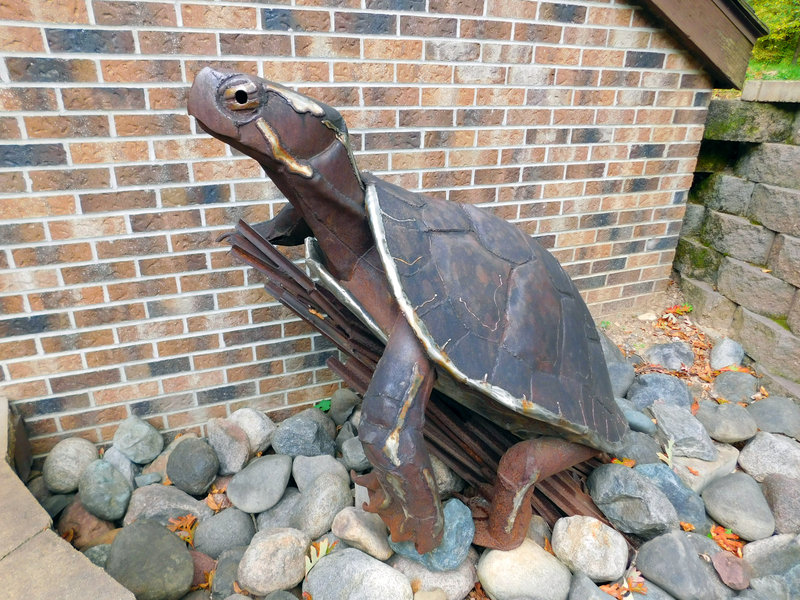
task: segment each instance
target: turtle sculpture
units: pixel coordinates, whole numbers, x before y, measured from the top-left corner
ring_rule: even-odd
[[[291,204],[270,221],[246,229],[254,248],[268,242],[291,246],[307,242],[318,277],[386,344],[364,396],[358,436],[374,469],[356,480],[369,489],[370,501],[364,508],[381,515],[395,541],[413,541],[419,553],[430,551],[440,543],[443,531],[443,513],[422,434],[425,407],[434,386],[448,396],[516,434],[523,440],[510,448],[500,462],[489,509],[473,506],[476,527],[475,544],[509,550],[522,542],[531,516],[530,500],[535,482],[604,451],[613,453],[628,427],[614,400],[598,333],[577,289],[552,255],[514,226],[484,210],[404,190],[357,168],[344,119],[334,108],[277,84],[251,75],[224,73],[206,67],[197,75],[188,97],[188,109],[204,131],[257,160]]]

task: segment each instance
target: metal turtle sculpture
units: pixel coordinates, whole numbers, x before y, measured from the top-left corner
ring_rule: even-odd
[[[335,109],[275,83],[251,75],[222,73],[206,67],[197,76],[189,94],[188,109],[204,131],[257,160],[291,204],[270,221],[247,229],[255,247],[266,242],[295,246],[309,239],[310,262],[322,282],[387,344],[364,396],[359,435],[373,470],[356,481],[369,488],[370,500],[365,508],[382,516],[395,541],[413,541],[419,552],[430,551],[440,543],[443,531],[443,513],[422,435],[425,407],[434,385],[447,395],[524,439],[509,449],[500,462],[490,508],[475,506],[476,544],[509,550],[522,542],[531,516],[530,498],[535,482],[603,451],[614,452],[628,427],[614,400],[598,333],[577,289],[552,255],[509,223],[481,209],[413,193],[357,169],[344,120]]]

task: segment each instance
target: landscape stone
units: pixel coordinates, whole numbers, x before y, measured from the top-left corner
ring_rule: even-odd
[[[99,458],[84,469],[79,482],[79,493],[82,503],[87,511],[104,520],[112,521],[122,518],[126,511],[131,496],[132,490],[125,476],[121,473],[110,463]]]
[[[729,552],[718,552],[710,557],[713,565],[723,583],[732,589],[737,590],[745,590],[749,585],[751,571],[749,565],[740,558]]]
[[[305,575],[305,556],[311,541],[309,537],[301,531],[290,528],[284,528],[258,532],[253,538],[238,565],[238,582],[242,588],[258,596],[262,596],[275,591],[289,589],[300,583]]]
[[[751,196],[756,183],[727,174],[715,173],[702,182],[695,193],[707,209],[710,209],[743,216],[747,216]]]
[[[772,396],[750,404],[746,409],[760,430],[772,433],[783,434],[796,439],[800,438],[800,407],[792,398],[777,396]]]
[[[782,534],[751,542],[743,547],[743,557],[752,569],[754,579],[771,575],[782,575],[800,565],[800,535]]]
[[[234,475],[228,485],[226,492],[229,499],[234,506],[245,512],[252,513],[259,513],[265,511],[275,505],[282,497],[286,489],[292,469],[292,457],[280,454],[262,456],[253,460],[243,469]]]
[[[645,357],[650,363],[662,366],[667,369],[677,371],[683,368],[687,368],[692,366],[694,362],[694,354],[691,348],[686,342],[679,341],[677,342],[661,343],[650,346],[645,352]]]
[[[540,546],[544,548],[546,541],[550,540],[552,536],[552,532],[546,520],[539,515],[533,514],[526,533],[526,537],[532,540]]]
[[[712,439],[724,443],[734,443],[751,439],[757,432],[758,428],[756,422],[751,416],[747,409],[736,403],[730,403],[719,404],[715,402],[702,400],[698,403],[699,407],[695,415],[696,419],[702,424]]]
[[[774,273],[764,272],[761,268],[731,257],[725,257],[720,266],[717,279],[717,287],[720,292],[733,301],[756,313],[775,318],[781,318],[787,315],[793,299],[795,290],[794,286],[786,282],[787,278],[780,273],[780,268],[770,265]],[[770,257],[776,257],[776,251],[773,247]],[[777,245],[779,239],[783,236],[778,236],[775,243]]]
[[[693,310],[694,320],[703,325],[724,331],[730,328],[736,309],[737,305],[715,290],[707,282],[686,276],[680,276],[680,288],[687,303],[693,304]]]
[[[657,464],[639,464],[634,467],[635,471],[648,479],[662,491],[676,510],[679,521],[690,523],[699,531],[705,531],[708,527],[704,501],[698,494],[685,485],[672,469],[662,462]]]
[[[635,408],[632,402],[623,398],[615,397],[615,401],[625,417],[629,425],[632,430],[652,435],[656,430],[656,426],[651,418]]]
[[[153,484],[162,482],[162,476],[156,472],[151,473],[138,475],[134,477],[134,488],[147,486]]]
[[[167,478],[166,471],[167,462],[170,454],[179,443],[187,439],[194,439],[198,437],[195,433],[189,432],[178,436],[161,452],[157,458],[147,465],[143,467],[141,472],[144,476],[153,473],[158,473],[161,477],[161,482]]]
[[[169,479],[175,487],[189,494],[198,496],[205,495],[218,472],[219,464],[217,455],[208,443],[204,440],[196,438],[189,438],[181,441],[168,456],[166,472]]]
[[[334,455],[335,451],[335,427],[334,422],[316,408],[310,408],[281,422],[273,436],[272,445],[276,453],[292,456],[315,456],[323,454]],[[330,433],[329,428],[322,419],[327,420],[334,429],[334,433]]]
[[[741,340],[746,340],[748,345],[747,352],[759,365],[768,370],[774,375],[795,380],[800,372],[800,339],[778,323],[766,317],[757,314],[743,307],[737,307],[731,326],[732,335]]]
[[[332,473],[338,475],[344,481],[349,483],[349,475],[347,469],[338,461],[330,455],[321,455],[317,456],[297,456],[294,460],[292,466],[292,475],[299,490],[304,493],[312,488],[315,480],[324,473]]]
[[[293,520],[295,528],[300,529],[313,539],[318,537],[329,531],[336,515],[344,508],[353,504],[353,498],[349,485],[349,481],[344,481],[339,474],[327,472],[316,478],[311,488],[301,494]]]
[[[752,397],[756,392],[758,388],[758,381],[754,376],[746,372],[732,371],[721,372],[715,379],[713,386],[713,393],[717,398],[721,398],[729,402],[734,403],[741,402],[748,403],[752,402]]]
[[[780,104],[765,102],[751,102],[738,99],[723,99],[715,98],[710,102],[704,135],[704,139],[746,142],[783,142],[790,136],[792,129],[793,111]]]
[[[194,546],[196,550],[216,559],[225,551],[238,546],[248,545],[256,531],[252,516],[232,506],[200,522],[196,528],[194,538]]]
[[[686,205],[686,210],[682,221],[681,234],[682,238],[689,236],[696,236],[700,234],[705,217],[705,206],[694,202],[691,196]]]
[[[379,560],[385,561],[392,556],[393,552],[389,545],[387,538],[387,528],[380,516],[374,513],[369,513],[359,508],[349,506],[342,509],[335,517],[331,526],[332,533],[350,546],[360,550]]]
[[[762,490],[774,517],[776,534],[800,534],[800,473],[795,477],[779,474],[768,474],[763,478]]]
[[[261,411],[248,407],[244,407],[235,411],[230,415],[229,420],[239,426],[245,433],[248,439],[250,447],[250,455],[255,456],[257,453],[266,451],[270,444],[277,427],[270,417],[265,414]]]
[[[444,500],[450,497],[455,493],[461,492],[466,485],[463,479],[458,475],[436,456],[430,454],[430,460],[434,478],[441,499]]]
[[[708,209],[701,239],[704,243],[708,244],[721,253],[743,261],[758,264],[766,264],[769,251],[776,234],[762,226],[751,223],[747,218],[732,215]]]
[[[612,390],[616,398],[623,398],[634,381],[635,375],[635,369],[630,363],[609,363],[607,367],[612,386]]]
[[[700,459],[676,456],[673,460],[673,465],[677,474],[684,484],[698,494],[711,482],[732,472],[736,467],[739,452],[733,445],[714,443],[718,453],[717,459],[713,461],[705,461]]]
[[[685,382],[678,378],[667,374],[659,373],[647,373],[636,377],[628,392],[627,397],[634,404],[637,409],[641,410],[648,407],[658,400],[675,405],[689,408],[693,401],[692,396]]]
[[[457,499],[453,498],[444,503],[443,509],[444,521],[444,530],[441,543],[430,552],[420,554],[416,549],[413,542],[394,542],[389,537],[389,545],[395,552],[412,560],[416,560],[432,571],[446,571],[457,569],[467,557],[475,532],[471,511],[464,503]]]
[[[372,465],[366,456],[361,440],[357,436],[345,441],[342,445],[342,457],[344,464],[348,470],[353,470],[357,472],[363,472],[370,469]]]
[[[737,174],[752,181],[789,188],[797,188],[797,183],[800,179],[800,146],[795,146],[777,143],[763,143],[754,146],[747,156],[738,162],[736,169]]]
[[[491,550],[485,551],[477,563],[477,575],[484,591],[494,600],[517,600],[522,599],[549,600],[566,600],[569,594],[572,576],[568,568],[554,556],[546,551],[531,540],[526,538],[518,548],[509,551]]]
[[[760,432],[750,440],[740,453],[738,461],[741,468],[758,481],[762,481],[765,476],[772,473],[782,474],[791,477],[800,473],[800,443],[783,435],[764,432]]]
[[[789,597],[788,583],[780,576],[774,575],[770,576],[751,578],[750,583],[751,589],[736,597],[739,598],[746,598],[749,600],[754,597],[757,600],[795,600]]]
[[[80,496],[76,495],[70,505],[66,507],[58,521],[56,530],[60,536],[72,536],[71,543],[79,550],[84,550],[101,543],[114,529],[113,524],[88,512],[81,502]]]
[[[554,526],[552,536],[552,546],[555,554],[573,573],[581,572],[596,582],[608,582],[622,577],[627,566],[628,550],[627,542],[621,534],[593,517],[583,516],[572,516],[559,519]]]
[[[757,482],[750,476],[740,471],[725,476],[709,484],[702,492],[702,497],[709,515],[716,521],[743,539],[749,541],[761,539],[772,535],[775,529],[774,518]]]
[[[218,473],[222,475],[231,475],[239,472],[247,462],[250,456],[250,444],[248,436],[243,429],[231,421],[220,418],[211,418],[207,424],[208,443],[216,453],[219,461]]]
[[[248,547],[246,546],[240,546],[223,552],[218,559],[214,577],[212,583],[211,590],[213,599],[222,598],[227,598],[234,593],[234,583],[238,581],[238,566]]]
[[[443,591],[445,600],[462,600],[466,598],[477,580],[476,565],[478,558],[477,552],[473,548],[469,553],[467,558],[457,569],[446,571],[431,571],[418,562],[399,555],[392,556],[388,562],[389,566],[402,573],[411,581],[418,585],[420,591],[433,591],[437,589]]]
[[[702,424],[686,408],[661,402],[656,402],[648,408],[656,420],[657,431],[655,435],[656,438],[665,448],[670,440],[674,440],[673,452],[675,456],[683,456],[712,461],[717,458],[717,451],[711,439]]]
[[[322,557],[309,572],[303,583],[302,590],[316,600],[371,600],[375,599],[412,600],[413,594],[409,579],[398,571],[378,560],[354,548],[348,548]]]
[[[113,437],[113,446],[133,462],[139,464],[146,464],[154,460],[162,450],[164,446],[163,438],[154,426],[134,415],[121,422]]]
[[[757,184],[754,190],[750,206],[750,217],[774,231],[795,236],[800,236],[800,190],[761,184]]]
[[[616,363],[622,363],[626,362],[625,356],[619,348],[605,333],[601,331],[600,336],[601,345],[605,359],[607,364]]]
[[[111,445],[103,454],[103,460],[109,463],[123,475],[131,489],[137,488],[136,477],[139,473],[140,467],[131,461],[115,447]]]
[[[744,357],[744,348],[737,342],[727,337],[724,337],[712,347],[710,354],[710,366],[712,370],[719,370],[725,367],[733,365],[740,365]]]
[[[204,501],[198,500],[176,487],[154,484],[144,487],[140,487],[133,491],[123,522],[124,527],[141,518],[145,518],[157,521],[163,525],[167,525],[170,518],[176,518],[190,513],[201,520],[211,516],[213,512]]]
[[[571,586],[569,591],[568,600],[610,600],[614,597],[605,593],[588,577],[584,573],[577,572],[572,575]]]
[[[292,527],[296,522],[296,517],[302,497],[297,488],[290,486],[285,491],[282,497],[274,506],[267,510],[258,514],[256,518],[257,528],[260,531],[272,528],[279,528]]]
[[[684,277],[716,285],[717,272],[724,254],[692,237],[687,237],[682,233],[677,244],[673,266]]]
[[[80,475],[87,466],[98,458],[97,448],[88,440],[76,436],[59,441],[52,449],[45,459],[43,467],[43,476],[45,484],[50,491],[57,494],[68,494],[78,489]]]
[[[181,539],[161,525],[148,519],[141,519],[123,528],[112,543],[106,564],[106,571],[119,582],[135,594],[138,600],[177,600],[188,592],[192,582],[194,571],[193,562],[185,543]]]
[[[355,428],[350,421],[346,421],[341,427],[335,439],[336,448],[338,452],[342,452],[342,447],[345,441],[354,437],[357,435]]]
[[[109,544],[102,544],[100,545],[90,547],[83,550],[83,554],[95,565],[104,569],[106,564],[111,545]]]
[[[342,388],[335,391],[331,397],[331,405],[327,415],[333,420],[336,425],[342,425],[350,417],[355,407],[359,405],[361,401],[359,397],[351,390],[346,388]]]
[[[626,433],[619,451],[620,458],[629,458],[635,460],[637,464],[643,464],[656,463],[660,462],[658,455],[661,450],[661,446],[649,435],[633,430]]]

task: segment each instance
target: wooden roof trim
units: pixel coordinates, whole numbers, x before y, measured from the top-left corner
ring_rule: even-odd
[[[669,30],[703,63],[720,87],[742,88],[752,48],[758,38],[768,33],[768,29],[757,17],[745,0],[642,0],[642,4],[663,21]]]

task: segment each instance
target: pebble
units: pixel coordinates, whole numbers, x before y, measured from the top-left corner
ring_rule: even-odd
[[[647,538],[653,537],[677,527],[679,521],[676,511],[665,494],[648,479],[634,470],[618,464],[603,464],[593,471],[587,481],[589,492],[597,506],[615,527],[624,532],[631,533]]]
[[[252,461],[243,469],[234,475],[227,487],[226,491],[229,499],[237,508],[249,513],[259,513],[265,511],[275,505],[281,498],[287,486],[292,468],[292,457],[280,454],[263,456]]]
[[[444,503],[443,509],[444,521],[444,530],[441,543],[431,551],[423,554],[418,553],[413,542],[395,542],[389,539],[389,545],[396,553],[421,563],[430,570],[437,571],[447,571],[458,568],[467,557],[474,537],[475,529],[471,511],[464,503],[457,499],[453,498]]]
[[[194,537],[194,546],[196,550],[216,559],[225,551],[237,546],[248,545],[256,532],[255,524],[251,515],[236,508],[230,507],[200,522],[197,526]]]
[[[443,500],[451,497],[454,493],[458,493],[462,491],[466,485],[463,479],[459,476],[442,461],[437,456],[429,455],[435,483],[439,492],[440,496]]]
[[[137,488],[136,480],[140,467],[131,461],[115,447],[111,445],[103,454],[103,460],[109,463],[124,476],[131,489]]]
[[[703,490],[702,495],[708,514],[716,521],[744,539],[749,541],[761,539],[772,535],[775,528],[774,518],[757,482],[746,473],[736,472],[725,476],[711,483]]]
[[[333,456],[335,452],[335,423],[316,408],[306,410],[283,421],[278,427],[273,436],[272,445],[276,453],[292,456],[304,455],[311,456],[326,454]],[[334,432],[331,432],[328,423],[332,426]]]
[[[472,548],[467,558],[457,569],[446,571],[431,571],[418,562],[399,555],[393,555],[387,563],[396,570],[406,575],[410,581],[415,582],[420,591],[429,591],[442,590],[445,600],[462,600],[467,597],[477,580],[476,565],[478,558],[478,553]]]
[[[181,441],[172,451],[167,461],[166,472],[169,479],[175,487],[189,494],[198,496],[205,495],[216,476],[219,468],[219,463],[217,455],[208,443],[204,440],[196,438],[189,438]]]
[[[774,517],[776,532],[780,534],[800,534],[800,472],[798,478],[790,477],[780,474],[771,474],[764,476],[762,484],[762,490]]]
[[[744,349],[739,343],[729,338],[725,337],[712,347],[710,354],[710,366],[712,370],[718,370],[733,365],[740,365],[744,357]]]
[[[51,492],[59,494],[68,494],[77,490],[80,477],[83,469],[98,458],[97,448],[88,440],[76,436],[59,441],[52,449],[44,461],[43,470],[44,483]]]
[[[78,550],[84,550],[100,543],[114,530],[114,525],[106,520],[101,519],[87,511],[81,502],[80,497],[76,495],[71,503],[63,512],[58,521],[57,530],[60,536],[72,536],[72,543]]]
[[[625,435],[621,446],[619,450],[619,457],[629,458],[635,460],[637,464],[642,464],[657,463],[661,461],[657,454],[662,451],[658,443],[649,435],[636,431],[629,431]]]
[[[599,589],[599,587],[587,576],[580,572],[575,572],[572,577],[571,585],[569,591],[568,600],[611,600],[613,597]]]
[[[311,569],[303,582],[302,590],[316,600],[350,600],[363,599],[412,600],[413,594],[410,581],[405,575],[380,561],[354,548],[346,548],[321,558],[315,566]]]
[[[173,486],[155,484],[133,490],[127,511],[123,520],[123,525],[127,526],[141,518],[155,520],[164,525],[168,524],[169,519],[191,514],[202,520],[211,516],[214,512],[202,501],[194,498],[185,492]]]
[[[204,553],[191,548],[189,551],[192,558],[194,571],[192,583],[192,588],[204,583],[207,581],[207,575],[213,572],[216,567],[216,560]]]
[[[212,598],[226,598],[235,593],[234,584],[238,579],[238,566],[248,547],[246,546],[240,546],[223,552],[218,559],[214,577],[211,588],[212,594]]]
[[[656,344],[649,347],[645,352],[645,357],[647,361],[653,364],[662,366],[669,370],[676,371],[693,366],[694,360],[694,354],[691,347],[685,342],[679,341],[675,342]]]
[[[793,399],[786,397],[773,396],[751,403],[746,409],[757,425],[758,429],[771,433],[783,434],[800,440],[800,407]]]
[[[344,508],[353,504],[353,498],[349,485],[349,481],[345,481],[336,473],[324,473],[314,480],[313,488],[302,494],[297,506],[297,511],[293,520],[295,527],[303,531],[312,539],[319,537],[329,531],[335,516]]]
[[[219,462],[218,473],[222,475],[231,475],[239,472],[246,464],[250,456],[250,441],[244,430],[232,421],[220,418],[212,418],[207,423],[207,435],[208,443],[216,454]]]
[[[552,536],[552,532],[550,527],[545,519],[539,515],[533,514],[526,533],[526,537],[532,540],[540,546],[544,548],[546,541],[550,540]]]
[[[158,523],[145,519],[141,519],[121,530],[112,543],[106,564],[106,571],[141,600],[177,600],[189,591],[194,575],[194,568],[192,558],[184,542],[174,534]]]
[[[296,596],[284,590],[273,592],[264,597],[264,600],[296,600]],[[249,600],[249,596],[236,595],[232,595],[224,600]]]
[[[120,519],[125,513],[132,493],[132,489],[126,477],[110,463],[99,458],[84,469],[79,482],[79,493],[82,503],[87,511],[102,519],[109,521]]]
[[[566,600],[569,594],[572,576],[568,568],[554,556],[546,551],[531,540],[526,538],[518,548],[509,551],[489,550],[482,555],[477,566],[477,575],[485,592],[494,600],[518,600],[522,598],[540,600]]]
[[[646,312],[637,316],[637,319],[641,321],[656,321],[658,317],[657,316],[654,312]]]
[[[686,383],[676,377],[661,373],[647,373],[636,377],[628,392],[627,396],[637,409],[641,410],[648,407],[658,400],[671,404],[687,408],[691,406],[693,399]]]
[[[757,433],[758,427],[748,410],[736,403],[717,404],[711,401],[700,401],[696,416],[697,420],[702,424],[712,439],[724,443],[734,443],[750,439]]]
[[[595,518],[586,516],[573,516],[559,519],[554,526],[552,536],[552,545],[555,555],[573,572],[580,572],[588,576],[592,581],[599,582],[611,581],[622,577],[626,569],[628,557],[628,547],[625,538],[618,532]]]
[[[346,421],[341,427],[335,439],[335,443],[337,451],[340,452],[342,451],[342,447],[345,441],[354,437],[357,435],[356,429],[350,421]]]
[[[335,517],[331,526],[332,533],[350,546],[362,551],[379,560],[385,561],[391,557],[393,552],[389,545],[387,537],[387,528],[380,516],[376,514],[367,512],[359,508],[349,506],[342,509]]]
[[[257,515],[256,520],[258,530],[260,531],[272,528],[292,527],[296,521],[296,517],[302,496],[298,490],[293,486],[287,488],[279,501],[271,508]]]
[[[699,531],[708,529],[709,525],[704,502],[698,494],[685,485],[672,469],[663,463],[653,464],[635,465],[634,470],[645,477],[653,483],[663,492],[676,511],[679,521],[690,523]]]
[[[618,363],[622,363],[626,362],[625,356],[621,350],[604,332],[600,331],[600,340],[603,353],[607,364]]]
[[[332,473],[338,475],[345,481],[349,483],[349,475],[347,469],[338,461],[330,455],[321,455],[317,456],[297,456],[294,460],[292,466],[292,475],[299,491],[304,492],[312,488],[315,480],[321,475],[325,473]]]
[[[250,455],[253,456],[260,452],[266,451],[270,446],[272,438],[277,427],[270,417],[261,411],[248,407],[244,407],[233,412],[228,419],[240,427],[245,433],[248,439],[250,450]]]
[[[665,448],[670,440],[674,440],[673,455],[712,461],[717,458],[717,451],[711,439],[702,424],[685,408],[660,402],[656,402],[648,408],[656,420],[656,438]]]
[[[677,474],[684,484],[695,492],[699,493],[712,481],[730,473],[736,468],[739,452],[733,445],[714,443],[717,450],[717,459],[713,461],[706,461],[694,458],[676,456],[673,460],[673,466]]]
[[[262,596],[275,591],[289,589],[300,583],[305,575],[305,556],[311,540],[307,535],[297,529],[281,528],[256,533],[238,565],[238,582],[242,588],[258,596]]]
[[[136,416],[132,415],[120,423],[113,437],[113,446],[133,462],[139,464],[146,464],[154,460],[164,448],[164,442],[162,436],[154,426]]]
[[[624,362],[607,363],[608,370],[613,392],[615,397],[624,397],[635,379],[635,370],[632,364]]]
[[[342,459],[346,467],[360,473],[370,469],[372,465],[366,456],[361,440],[357,436],[345,441],[342,445]]]
[[[724,584],[735,590],[744,590],[749,586],[751,569],[745,561],[729,552],[718,552],[710,557],[715,570]]]
[[[743,557],[752,569],[754,578],[772,575],[782,575],[800,565],[800,535],[782,534],[751,542],[743,547]]]
[[[75,496],[74,494],[53,494],[55,495],[50,495],[40,501],[41,506],[42,506],[51,518],[55,520],[58,516],[73,500]]]
[[[152,472],[154,473],[143,474],[137,475],[134,479],[134,488],[143,487],[153,484],[159,483],[162,481],[162,477],[160,473]]]
[[[157,458],[147,465],[142,468],[142,475],[148,475],[154,473],[158,473],[161,477],[160,481],[167,479],[166,468],[168,459],[170,454],[179,443],[187,439],[195,439],[199,436],[192,432],[189,432],[178,436],[161,452]]]
[[[750,585],[752,589],[738,596],[737,598],[746,598],[749,600],[754,597],[757,600],[795,600],[789,596],[788,584],[784,581],[782,577],[773,575],[764,577],[754,578],[750,579]]]
[[[751,475],[758,481],[762,481],[765,476],[771,473],[781,474],[792,477],[800,473],[800,443],[790,438],[781,435],[764,432],[760,432],[750,440],[740,453],[738,462],[742,469]]]
[[[93,546],[83,550],[83,554],[95,565],[101,568],[105,568],[111,544],[100,544],[102,545]]]
[[[333,420],[336,425],[342,425],[349,418],[356,406],[360,404],[361,400],[357,394],[351,390],[346,388],[342,388],[335,391],[332,396],[330,408],[327,415]]]
[[[713,386],[713,394],[718,398],[722,398],[733,403],[740,402],[749,403],[752,401],[751,397],[755,394],[758,388],[758,380],[753,376],[746,372],[732,371],[721,372],[715,379]]]

